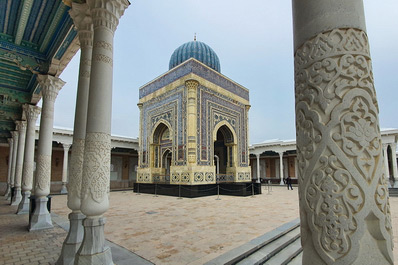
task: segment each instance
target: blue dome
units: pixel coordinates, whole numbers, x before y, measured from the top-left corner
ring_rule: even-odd
[[[194,58],[211,68],[219,72],[220,72],[220,64],[219,59],[216,53],[209,46],[202,42],[194,40],[194,41],[188,42],[182,45],[175,50],[172,55],[170,59],[169,66],[169,70],[189,59]]]

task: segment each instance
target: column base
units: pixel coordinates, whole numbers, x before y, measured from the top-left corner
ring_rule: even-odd
[[[15,193],[11,202],[11,205],[19,205],[19,203],[20,203],[22,199],[21,188],[15,188]]]
[[[34,212],[31,217],[31,219],[29,225],[29,231],[41,230],[51,228],[53,228],[52,222],[50,214],[47,209],[47,204],[48,198],[46,197],[39,197],[41,198],[36,198],[35,203],[35,208]]]
[[[112,265],[114,264],[112,258],[111,249],[107,246],[105,244],[104,230],[105,218],[101,217],[94,218],[87,218],[83,221],[84,231],[84,238],[80,248],[77,253],[75,259],[75,264],[82,264],[86,265],[91,264],[97,264]]]
[[[75,256],[79,249],[83,240],[84,234],[83,220],[86,216],[79,212],[75,213],[73,212],[68,215],[70,222],[70,227],[69,232],[63,244],[60,256],[57,261],[55,265],[73,265],[75,260]]]
[[[282,180],[281,178],[280,185],[285,185],[284,180],[283,182],[283,178]]]
[[[69,192],[67,190],[66,183],[62,183],[62,186],[60,192],[62,194],[66,194]]]
[[[22,199],[19,204],[18,209],[16,213],[17,214],[28,214],[30,210],[30,201],[29,196],[30,198],[31,192],[29,191],[25,191],[27,192],[23,192]]]
[[[8,195],[6,199],[7,201],[11,201],[12,193],[10,189],[10,193],[9,191]]]
[[[4,195],[5,199],[9,199],[8,198],[10,191],[10,185],[7,185],[7,187],[6,191]]]

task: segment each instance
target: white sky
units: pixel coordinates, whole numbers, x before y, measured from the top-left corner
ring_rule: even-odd
[[[222,74],[249,89],[251,106],[249,120],[251,144],[271,139],[295,139],[294,84],[291,0],[249,0],[243,1],[231,0],[133,0],[120,21],[114,40],[114,62],[112,134],[137,137],[139,128],[138,93],[139,87],[167,71],[170,57],[174,50],[184,43],[193,40],[194,33],[197,33],[197,39],[209,45],[217,54],[220,60]],[[370,42],[375,82],[380,112],[380,128],[398,128],[398,79],[397,63],[398,59],[398,0],[364,0],[368,34]],[[78,53],[60,76],[67,83],[60,92],[56,101],[54,126],[73,128],[78,69],[80,53]]]

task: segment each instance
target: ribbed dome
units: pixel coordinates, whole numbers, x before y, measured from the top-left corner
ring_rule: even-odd
[[[216,53],[209,46],[202,42],[194,40],[194,41],[188,42],[182,45],[175,50],[172,55],[170,59],[169,65],[169,69],[171,69],[185,61],[191,58],[194,58],[198,60],[216,71],[220,72],[220,64],[219,59]]]

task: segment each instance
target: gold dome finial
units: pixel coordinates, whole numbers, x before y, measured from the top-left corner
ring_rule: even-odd
[[[196,41],[196,33],[194,33],[194,41]]]

